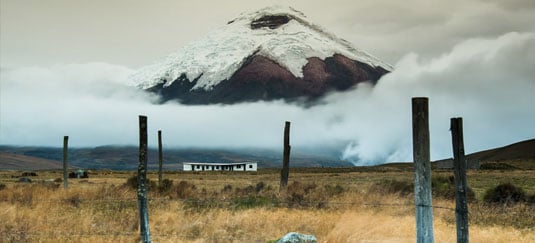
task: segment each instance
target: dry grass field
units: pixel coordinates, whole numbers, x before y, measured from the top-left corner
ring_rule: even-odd
[[[391,167],[376,170],[338,169],[299,169],[291,171],[287,190],[279,190],[279,170],[266,170],[250,173],[212,172],[200,173],[170,172],[163,175],[171,184],[158,188],[154,184],[149,193],[149,212],[151,239],[155,242],[271,242],[292,231],[315,235],[319,242],[415,242],[415,227],[413,195],[410,191],[413,174],[409,169]],[[127,180],[134,176],[134,172],[91,171],[89,179],[69,179],[69,190],[64,190],[60,172],[38,172],[37,176],[31,177],[32,183],[16,183],[22,172],[0,172],[0,242],[133,242],[140,241],[136,193]],[[530,200],[517,203],[485,203],[483,198],[486,191],[502,183],[510,183],[524,190],[527,196],[535,194],[535,175],[533,170],[491,171],[469,171],[468,183],[476,195],[469,203],[470,219],[470,242],[535,242],[535,204]],[[434,231],[436,242],[456,242],[454,201],[446,184],[440,186],[440,182],[452,175],[452,171],[433,171],[433,177],[437,179],[436,192],[433,198],[434,210]],[[157,181],[157,174],[149,174],[149,180]]]

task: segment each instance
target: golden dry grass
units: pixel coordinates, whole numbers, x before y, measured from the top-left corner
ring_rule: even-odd
[[[164,177],[173,180],[175,185],[182,180],[196,186],[189,196],[196,200],[193,204],[170,193],[151,192],[149,206],[150,229],[153,242],[266,242],[275,240],[292,231],[315,235],[319,242],[415,242],[414,208],[411,195],[392,194],[370,189],[373,184],[389,178],[404,181],[412,180],[412,172],[290,173],[290,184],[296,187],[290,192],[278,191],[279,174],[275,172],[263,173],[245,173],[167,173]],[[0,182],[7,186],[0,191],[0,242],[139,242],[138,212],[135,191],[123,185],[134,173],[103,172],[93,173],[90,179],[80,180],[70,180],[70,189],[62,190],[62,184],[48,181],[62,176],[58,172],[39,173],[33,184],[18,184],[11,176],[12,172],[1,172]],[[470,203],[470,242],[535,242],[535,214],[533,205],[521,204],[510,206],[491,206],[478,202]],[[533,193],[535,182],[532,171],[512,171],[508,172],[469,172],[469,185],[475,189],[477,199],[489,186],[502,181],[509,181]],[[436,242],[456,242],[455,226],[454,202],[448,199],[434,198],[434,232]],[[238,206],[242,201],[232,201],[237,198],[254,198],[269,199],[268,203]],[[266,184],[261,192],[245,192],[248,186],[254,187],[260,182]],[[336,185],[342,188],[343,192],[329,191]],[[302,200],[294,204],[284,203],[293,199]],[[198,204],[209,200],[217,201],[212,204]],[[233,189],[228,193],[223,190],[226,185]],[[151,173],[150,178],[156,181],[157,176]],[[303,191],[308,187],[312,188],[307,194]],[[449,174],[452,172],[438,172],[435,174]],[[291,195],[302,193],[302,198]]]

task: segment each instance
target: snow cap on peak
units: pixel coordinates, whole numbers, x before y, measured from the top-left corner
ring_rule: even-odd
[[[301,12],[291,7],[287,6],[277,5],[273,5],[275,6],[271,6],[260,9],[253,12],[246,12],[242,13],[236,18],[230,21],[229,20],[229,24],[235,21],[257,19],[266,16],[285,16],[297,18],[306,18],[306,16]]]
[[[165,59],[141,69],[132,77],[140,88],[146,89],[163,83],[164,87],[169,86],[180,77],[185,77],[191,82],[197,81],[191,90],[200,89],[209,90],[222,81],[230,79],[235,72],[253,55],[262,55],[272,60],[288,70],[296,77],[303,77],[303,68],[308,62],[308,58],[317,57],[323,60],[336,54],[340,54],[357,61],[368,64],[373,67],[380,67],[386,70],[392,70],[391,66],[368,54],[355,48],[348,42],[339,38],[307,20],[304,14],[290,7],[278,6],[271,6],[252,12],[243,13],[226,25],[195,42],[187,45],[170,55]]]

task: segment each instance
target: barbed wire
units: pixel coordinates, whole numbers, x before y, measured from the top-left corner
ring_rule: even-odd
[[[41,231],[37,232],[20,231],[14,231],[6,231],[0,232],[0,236],[2,239],[17,238],[24,238],[55,239],[59,237],[64,238],[73,238],[96,237],[104,237],[108,238],[115,237],[113,238],[124,237],[133,237],[137,238],[141,236],[139,231],[126,232],[99,232],[83,233],[64,231]],[[201,238],[206,239],[206,236],[197,234],[171,233],[160,234],[154,231],[150,233],[151,238],[182,239],[194,239]],[[240,238],[235,237],[219,235],[216,237],[210,237],[207,239],[216,239],[221,240],[225,239],[230,240],[235,240]]]
[[[186,203],[197,205],[208,204],[228,203],[233,204],[239,204],[248,203],[239,200],[250,200],[263,199],[268,201],[261,202],[251,201],[252,207],[260,207],[269,205],[273,206],[284,205],[296,205],[307,206],[320,204],[331,205],[367,206],[378,207],[412,207],[416,206],[415,204],[410,202],[402,203],[379,203],[353,202],[331,201],[327,199],[323,200],[316,200],[304,199],[294,200],[249,196],[248,196],[243,197],[221,198],[210,197],[204,198],[169,198],[165,197],[153,198],[148,199],[149,203],[175,202]],[[20,203],[24,205],[39,203],[55,203],[80,204],[94,202],[104,202],[117,203],[126,202],[137,203],[138,198],[110,198],[98,199],[90,198],[68,197],[67,198],[49,199],[22,199],[18,198],[6,199],[0,199],[0,203]],[[438,209],[455,210],[455,208],[437,205],[433,205],[429,206],[425,205],[419,205],[417,206],[430,207]]]

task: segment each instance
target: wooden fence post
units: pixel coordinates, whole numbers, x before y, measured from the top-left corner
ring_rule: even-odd
[[[281,172],[281,176],[280,187],[282,188],[287,186],[289,174],[289,168],[290,148],[291,150],[290,141],[290,122],[286,120],[285,124],[284,133],[284,137],[283,158],[283,167]]]
[[[68,136],[64,136],[63,143],[63,179],[64,189],[67,189],[68,187]]]
[[[158,179],[158,186],[161,187],[162,185],[162,178],[163,180],[162,171],[163,162],[162,143],[162,134],[161,130],[158,130],[158,156],[159,160]]]
[[[137,181],[137,192],[139,212],[140,222],[140,230],[142,242],[145,243],[151,242],[150,238],[149,223],[148,215],[147,194],[146,176],[147,168],[147,116],[139,116],[139,159]]]
[[[416,242],[427,243],[434,242],[433,225],[433,214],[432,201],[431,178],[430,153],[430,142],[428,114],[428,98],[423,97],[412,98],[413,145],[413,155],[415,168],[414,181],[414,187],[416,214]]]
[[[468,220],[467,193],[466,166],[467,166],[464,149],[463,135],[462,118],[451,118],[451,123],[452,141],[454,157],[454,173],[456,192],[456,220],[457,242],[460,243],[469,243]]]

